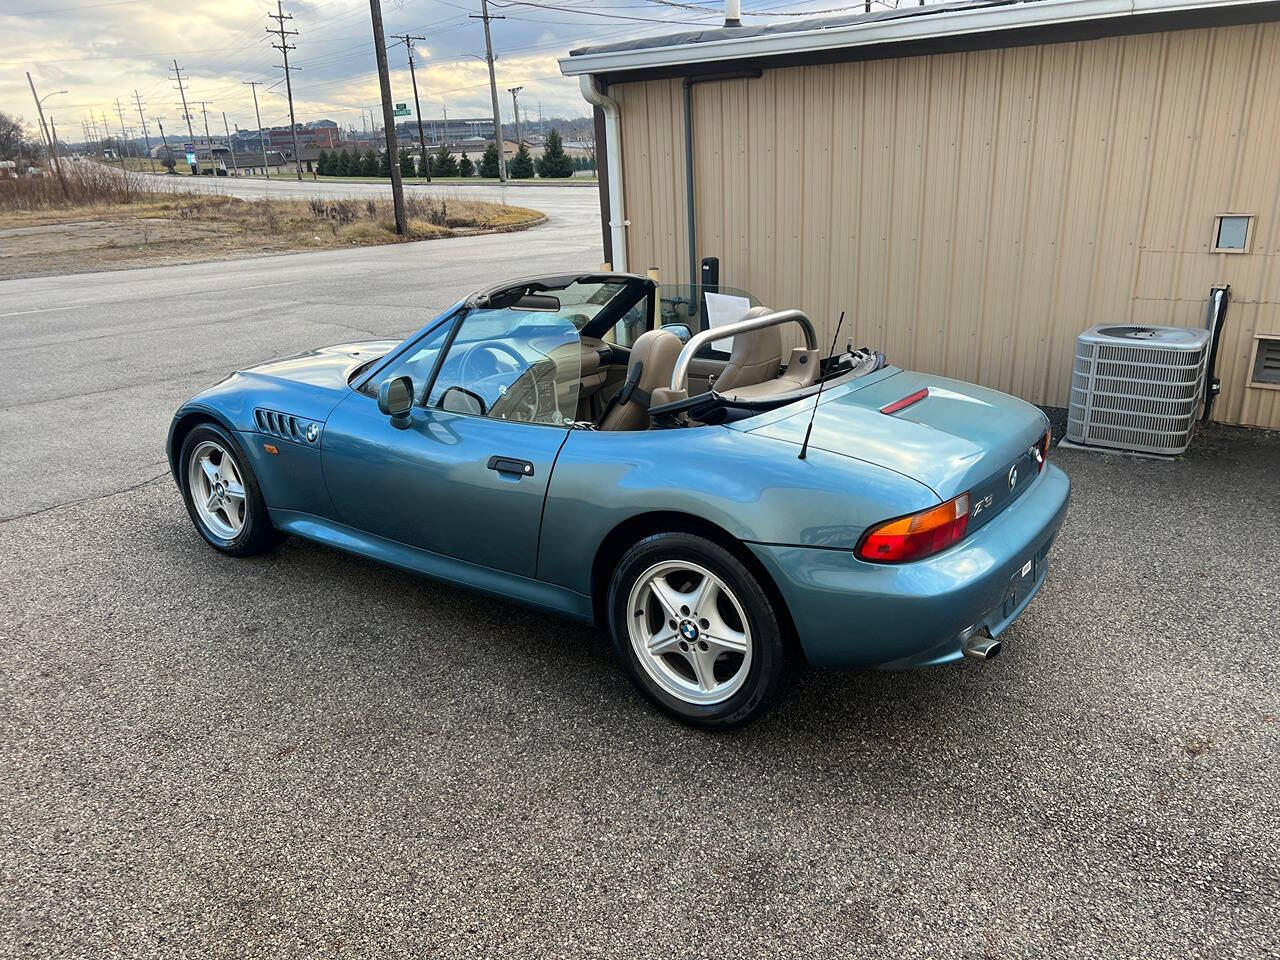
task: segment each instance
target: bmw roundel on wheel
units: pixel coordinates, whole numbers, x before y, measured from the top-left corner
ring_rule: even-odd
[[[212,547],[238,557],[262,552],[290,533],[603,627],[635,686],[657,707],[688,724],[717,729],[747,723],[777,702],[797,666],[910,668],[996,654],[1000,635],[1036,595],[1047,573],[1049,549],[1065,515],[1070,483],[1049,461],[1050,427],[1038,408],[987,388],[898,369],[873,350],[848,348],[823,357],[811,319],[799,311],[764,308],[744,293],[717,288],[717,307],[740,305],[740,319],[708,330],[705,293],[628,274],[584,273],[503,283],[468,296],[406,339],[333,346],[238,372],[180,406],[169,429],[168,458],[196,529]]]

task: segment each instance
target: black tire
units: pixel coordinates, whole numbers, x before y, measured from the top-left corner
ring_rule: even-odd
[[[178,477],[187,510],[195,528],[210,545],[222,552],[235,557],[247,557],[267,551],[278,544],[283,538],[271,525],[265,502],[251,464],[243,449],[231,433],[214,422],[205,422],[192,429],[185,438],[180,451]],[[230,453],[241,476],[245,491],[245,514],[242,528],[236,536],[227,538],[210,528],[201,517],[193,501],[190,479],[190,461],[197,448],[208,440],[218,444]]]
[[[704,537],[684,532],[665,532],[649,536],[632,546],[621,558],[610,581],[607,599],[609,628],[614,651],[634,683],[660,709],[685,724],[711,730],[729,729],[750,723],[773,706],[785,690],[791,672],[791,660],[777,611],[757,577],[730,551]],[[713,704],[691,703],[671,693],[652,677],[641,663],[629,633],[629,622],[638,613],[628,609],[631,592],[642,576],[656,565],[671,561],[690,561],[715,574],[732,593],[743,613],[742,619],[748,629],[751,659],[741,686],[728,698]]]

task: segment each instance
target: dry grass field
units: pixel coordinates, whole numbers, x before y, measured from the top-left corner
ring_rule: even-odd
[[[396,236],[390,200],[249,200],[229,196],[190,193],[177,189],[157,189],[148,181],[89,164],[66,165],[66,192],[55,177],[0,181],[0,279],[186,263],[327,248],[435,239],[472,233],[518,230],[543,221],[542,214],[526,208],[454,198],[405,197],[410,227],[405,237]]]

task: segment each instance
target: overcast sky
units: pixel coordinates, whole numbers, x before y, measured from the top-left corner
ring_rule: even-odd
[[[241,81],[260,80],[259,99],[264,127],[287,123],[288,109],[278,52],[270,48],[268,0],[48,0],[0,0],[0,110],[35,121],[35,109],[24,71],[30,71],[42,96],[64,88],[69,92],[46,100],[63,140],[80,140],[81,122],[92,114],[100,125],[105,111],[113,136],[121,129],[114,100],[121,98],[127,127],[140,127],[132,95],[140,92],[148,118],[161,117],[168,132],[183,126],[178,96],[170,71],[175,56],[183,70],[197,130],[204,125],[194,101],[209,101],[209,129],[220,134],[224,110],[232,127],[255,127],[250,88]],[[718,25],[723,19],[715,0],[687,0],[710,10],[706,13],[657,0],[536,0],[537,5],[500,0],[490,11],[506,17],[492,25],[503,120],[511,121],[509,87],[521,85],[522,119],[537,120],[539,105],[546,116],[587,114],[576,81],[560,77],[556,58],[583,42],[607,42],[650,33],[685,29],[692,24]],[[368,0],[285,0],[297,50],[290,53],[297,120],[326,118],[360,127],[363,107],[379,107]],[[414,45],[423,118],[439,118],[445,105],[451,117],[491,115],[482,24],[468,15],[479,11],[479,0],[382,0],[387,34],[410,32],[428,38]],[[393,98],[407,103],[412,97],[404,46],[389,49]],[[801,11],[845,5],[801,0],[743,0],[744,11]]]

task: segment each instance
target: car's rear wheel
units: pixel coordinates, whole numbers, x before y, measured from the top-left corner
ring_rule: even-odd
[[[632,546],[620,560],[610,585],[609,602],[611,634],[615,651],[635,683],[658,706],[681,721],[706,728],[728,728],[747,723],[771,707],[784,689],[787,677],[787,654],[778,616],[759,580],[736,556],[713,541],[693,534],[672,532],[653,535]]]
[[[278,542],[280,536],[271,526],[260,488],[244,451],[232,436],[216,424],[208,423],[197,427],[188,434],[182,446],[179,472],[184,498],[193,523],[206,541],[219,550],[234,556],[249,556],[266,550]]]

